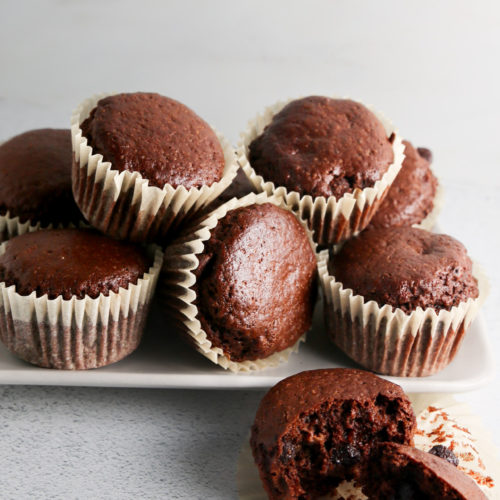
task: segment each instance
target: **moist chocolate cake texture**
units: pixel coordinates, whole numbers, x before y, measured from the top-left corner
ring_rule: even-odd
[[[365,480],[370,456],[377,443],[390,441],[412,445],[416,422],[410,402],[400,387],[373,374],[359,370],[345,369],[324,369],[303,372],[285,379],[273,387],[264,397],[259,406],[252,429],[251,442],[252,452],[265,488],[270,499],[312,499],[332,491],[345,479]]]
[[[310,328],[316,296],[316,259],[305,230],[292,213],[269,203],[263,203],[235,209],[228,212],[212,231],[210,239],[205,243],[203,253],[198,255],[199,265],[195,272],[196,282],[193,288],[197,295],[195,303],[198,309],[198,319],[212,344],[223,349],[225,355],[233,361],[263,359],[292,345]]]
[[[284,186],[289,190],[305,195],[341,198],[346,193],[351,193],[355,190],[373,186],[385,173],[393,160],[392,137],[388,138],[382,124],[372,112],[362,104],[351,100],[314,96],[292,101],[276,114],[260,136],[249,145],[249,161],[255,171],[267,181],[271,181],[277,186]]]
[[[102,154],[105,161],[112,162],[112,168],[121,171],[137,172],[153,186],[161,188],[168,184],[176,188],[180,186],[187,188],[210,185],[222,178],[225,162],[222,147],[216,135],[209,125],[190,109],[176,100],[153,93],[134,93],[113,95],[100,100],[89,116],[81,125],[83,136],[87,138],[94,154]]]
[[[371,462],[370,474],[372,479],[363,486],[363,492],[368,495],[368,499],[379,500],[426,500],[430,499],[449,500],[487,500],[486,496],[472,479],[444,459],[412,447],[393,443],[382,443],[379,447]]]
[[[331,257],[329,271],[342,286],[353,290],[354,294],[363,296],[366,303],[372,299],[381,306],[388,304],[409,313],[418,308],[433,308],[438,312],[442,309],[448,310],[469,299],[478,297],[479,292],[476,279],[472,273],[472,263],[464,246],[457,240],[447,235],[432,233],[421,229],[409,227],[388,227],[366,231],[346,243],[339,252]]]

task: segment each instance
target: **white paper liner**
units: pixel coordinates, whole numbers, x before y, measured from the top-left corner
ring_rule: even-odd
[[[487,278],[478,264],[473,263],[473,275],[478,281],[479,296],[475,299],[470,298],[449,310],[442,310],[438,313],[432,308],[423,309],[419,307],[408,315],[401,309],[393,310],[392,306],[387,304],[381,307],[373,300],[365,302],[362,296],[354,294],[351,289],[346,289],[329,274],[328,265],[329,259],[328,250],[323,250],[318,257],[319,279],[325,296],[325,324],[327,332],[336,345],[350,357],[365,368],[383,374],[397,376],[427,376],[438,372],[451,362],[457,351],[469,326],[488,294],[489,287]]]
[[[153,245],[147,248],[153,263],[148,272],[134,284],[130,283],[127,289],[120,287],[117,293],[110,291],[108,296],[101,294],[96,298],[86,297],[78,300],[75,296],[66,301],[60,295],[55,299],[49,299],[47,294],[37,298],[36,291],[27,296],[18,294],[15,285],[6,286],[5,282],[0,282],[0,338],[10,351],[29,362],[42,366],[66,369],[84,369],[107,365],[123,358],[136,348],[141,338],[147,313],[157,282],[163,259],[163,253],[157,246]],[[8,241],[0,245],[0,256],[5,252]],[[119,345],[119,339],[123,339],[123,345]],[[94,350],[88,346],[94,346]]]
[[[102,155],[94,154],[82,132],[80,125],[88,116],[99,100],[112,94],[105,93],[90,97],[77,107],[72,116],[71,121],[72,144],[74,156],[72,178],[75,200],[83,214],[92,225],[107,234],[117,238],[140,242],[160,240],[167,234],[168,230],[178,225],[185,217],[192,215],[215,199],[231,182],[236,175],[238,167],[232,146],[221,134],[214,130],[223,149],[225,164],[222,179],[208,186],[187,189],[182,186],[175,188],[167,184],[161,189],[155,186],[150,186],[148,180],[143,178],[138,172],[120,171],[113,169],[111,162],[104,161]]]
[[[283,107],[294,99],[288,99],[268,107],[254,119],[249,122],[246,131],[242,133],[237,150],[238,163],[258,191],[283,198],[285,202],[292,210],[297,211],[302,218],[308,221],[309,226],[314,232],[314,239],[321,246],[333,245],[345,240],[357,234],[366,227],[383,200],[402,165],[404,158],[404,146],[401,138],[390,121],[376,111],[369,107],[383,125],[389,138],[393,132],[395,136],[393,144],[394,160],[380,180],[375,183],[373,187],[362,189],[355,189],[353,193],[346,193],[338,200],[333,196],[327,197],[313,197],[309,195],[302,196],[296,191],[289,191],[283,186],[277,186],[256,173],[250,164],[248,157],[248,148],[251,142],[262,133],[264,129],[272,120],[273,116],[281,111]]]
[[[0,244],[12,238],[29,232],[34,232],[40,230],[45,230],[67,228],[82,227],[89,228],[88,224],[82,219],[78,224],[71,222],[67,224],[57,224],[55,227],[52,223],[45,226],[42,226],[41,222],[32,223],[30,220],[24,222],[20,222],[20,218],[18,216],[14,217],[10,217],[9,211],[4,216],[0,215]]]
[[[0,243],[8,240],[16,236],[29,232],[33,232],[42,229],[41,222],[33,223],[29,220],[21,222],[19,216],[11,217],[9,211],[4,215],[0,215]],[[54,226],[52,224],[43,227],[43,229],[50,229]]]
[[[254,204],[272,203],[283,208],[287,209],[282,200],[276,197],[270,197],[263,193],[258,194],[251,193],[239,199],[234,198],[217,208],[213,212],[166,248],[164,263],[160,280],[159,293],[169,313],[181,331],[187,334],[192,343],[198,351],[214,363],[235,373],[266,369],[287,361],[291,353],[298,351],[300,342],[305,342],[306,334],[302,335],[294,345],[263,359],[236,362],[231,360],[226,356],[221,348],[213,346],[197,318],[198,310],[194,302],[196,294],[191,288],[196,280],[193,271],[197,269],[199,262],[196,255],[201,253],[204,248],[204,242],[210,238],[211,231],[229,210]],[[306,231],[314,252],[316,247],[306,223],[295,214],[297,218]]]
[[[446,413],[458,426],[466,428],[470,433],[462,430],[451,428],[449,433],[453,432],[453,437],[448,437],[442,444],[448,446],[453,439],[455,443],[455,451],[460,461],[459,465],[478,485],[490,499],[500,499],[500,490],[498,483],[500,479],[500,463],[498,459],[498,451],[494,446],[489,432],[485,430],[480,418],[473,414],[469,406],[463,403],[459,403],[450,396],[435,394],[409,394],[417,419],[417,429],[427,428],[427,436],[417,436],[415,440],[415,446],[422,450],[427,451],[435,445],[435,435],[430,435],[443,423],[442,419],[438,419],[424,420],[429,413],[425,410],[429,407],[438,408]],[[248,436],[243,443],[239,453],[237,471],[237,485],[240,500],[267,500],[268,497],[262,485],[257,467],[254,462]],[[351,482],[344,481],[337,489],[337,493],[326,497],[330,500],[364,500],[368,498]],[[474,474],[477,469],[482,477],[488,476],[493,479],[493,487],[485,486],[483,481]],[[474,458],[468,460],[466,454],[469,450]]]
[[[438,179],[438,183],[435,195],[433,201],[433,207],[430,213],[419,223],[412,226],[430,231],[434,228],[434,227],[444,204],[444,191],[440,181]]]

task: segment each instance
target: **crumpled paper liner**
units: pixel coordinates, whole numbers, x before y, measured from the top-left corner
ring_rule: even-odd
[[[442,186],[439,180],[433,202],[433,207],[430,213],[419,223],[412,226],[430,231],[434,228],[434,227],[444,204],[444,191]]]
[[[236,362],[231,360],[226,356],[221,348],[213,346],[197,318],[198,310],[194,302],[196,295],[192,288],[196,280],[193,271],[197,269],[199,263],[197,255],[203,252],[204,244],[210,237],[211,231],[229,210],[254,204],[272,203],[283,208],[287,209],[282,200],[275,197],[270,197],[263,193],[257,194],[251,193],[239,199],[234,198],[216,209],[204,219],[190,229],[166,248],[163,268],[158,292],[165,306],[166,311],[191,344],[203,355],[216,364],[233,372],[246,372],[273,367],[287,360],[292,352],[297,352],[300,343],[305,341],[306,334],[302,335],[294,345],[263,359]],[[307,227],[306,223],[297,217],[308,235],[313,251],[316,247],[311,234]]]
[[[253,120],[249,122],[246,131],[241,134],[241,139],[237,149],[238,163],[258,191],[283,198],[288,206],[299,213],[300,217],[308,221],[309,226],[314,232],[314,240],[322,247],[339,243],[348,239],[366,228],[388,191],[400,169],[404,158],[404,146],[400,137],[390,121],[374,110],[370,108],[381,122],[389,138],[393,132],[395,137],[393,144],[394,160],[380,180],[375,183],[373,187],[362,189],[355,189],[353,193],[346,193],[338,200],[333,196],[327,197],[313,197],[309,195],[302,196],[296,191],[289,191],[283,186],[277,186],[256,173],[250,164],[248,156],[248,148],[251,142],[262,133],[264,129],[278,112],[293,99],[277,103],[267,108]]]
[[[110,291],[108,296],[101,295],[95,299],[88,297],[79,300],[74,296],[69,300],[64,300],[61,295],[55,299],[49,299],[47,294],[37,298],[36,291],[27,296],[17,294],[15,284],[7,287],[5,282],[0,282],[0,338],[9,351],[28,362],[42,367],[73,370],[94,368],[110,364],[120,360],[135,350],[141,340],[148,311],[162,264],[163,254],[158,247],[152,246],[147,249],[153,262],[148,272],[134,284],[129,284],[127,289],[120,287],[118,293]],[[0,255],[4,253],[8,242],[4,242],[0,247]]]
[[[459,465],[478,485],[490,499],[500,499],[500,490],[497,483],[500,479],[500,463],[498,459],[498,452],[494,446],[489,432],[485,430],[480,418],[472,413],[471,409],[467,404],[459,403],[451,396],[436,394],[410,394],[409,398],[413,405],[414,411],[417,416],[417,427],[422,430],[428,427],[426,435],[416,436],[415,447],[427,451],[437,443],[434,433],[439,431],[443,420],[434,418],[435,410],[439,409],[448,415],[459,428],[453,430],[453,437],[449,433],[441,444],[448,446],[455,440],[454,449],[460,461]],[[243,443],[239,453],[237,471],[237,484],[240,500],[267,500],[267,495],[262,485],[257,467],[254,462],[248,436]],[[353,482],[344,481],[337,488],[336,493],[323,498],[331,500],[363,500],[367,498]],[[457,434],[464,439],[459,444],[456,438]],[[430,419],[424,420],[429,413],[434,416]],[[472,452],[472,459],[467,453]],[[492,481],[486,481],[490,477]]]
[[[389,304],[381,307],[374,301],[365,302],[362,296],[353,294],[352,289],[346,289],[329,274],[328,265],[329,260],[328,251],[324,250],[318,255],[318,266],[320,281],[325,296],[325,327],[332,341],[351,358],[365,368],[383,374],[397,376],[427,376],[438,372],[450,363],[456,354],[468,327],[472,321],[488,293],[488,281],[478,264],[473,265],[473,274],[478,281],[479,295],[476,299],[470,298],[449,310],[442,310],[438,313],[432,308],[423,309],[419,308],[407,315],[400,309],[393,310]]]
[[[152,185],[137,172],[121,171],[115,170],[110,162],[104,161],[102,155],[94,154],[82,132],[80,125],[87,117],[100,99],[113,94],[101,94],[90,97],[77,107],[71,118],[71,128],[74,159],[72,175],[73,193],[77,204],[90,224],[106,234],[116,238],[139,242],[160,241],[186,217],[191,216],[208,204],[227,188],[236,174],[238,168],[231,145],[220,133],[216,132],[224,152],[225,166],[222,179],[208,186],[187,189],[182,186],[175,188],[167,184],[162,189]]]

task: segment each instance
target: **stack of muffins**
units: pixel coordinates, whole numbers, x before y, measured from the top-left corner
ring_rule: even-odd
[[[43,367],[65,369],[90,369],[116,362],[133,352],[139,345],[162,264],[165,239],[181,221],[211,202],[230,184],[237,170],[233,151],[225,139],[182,103],[156,94],[135,93],[86,100],[74,113],[71,130],[34,130],[13,138],[0,146],[1,205],[0,232],[3,242],[0,248],[0,337],[9,350],[24,360]]]
[[[448,236],[431,233],[441,202],[440,187],[431,170],[432,154],[427,148],[414,148],[409,141],[402,141],[389,121],[379,114],[352,100],[313,96],[275,104],[251,121],[238,149],[239,162],[255,190],[281,197],[290,208],[306,220],[320,251],[317,255],[319,276],[323,292],[326,331],[334,343],[361,366],[383,374],[401,376],[427,376],[443,369],[454,357],[468,327],[485,295],[484,279],[469,258],[463,244]]]
[[[134,352],[141,340],[157,282],[160,306],[189,343],[213,363],[234,372],[264,369],[285,361],[306,339],[319,291],[324,304],[325,332],[339,348],[368,370],[398,376],[426,376],[441,370],[452,360],[485,294],[484,282],[461,243],[451,237],[430,232],[439,209],[439,185],[431,170],[432,153],[403,141],[386,117],[349,98],[308,97],[274,105],[250,123],[236,154],[226,140],[185,105],[152,92],[95,96],[81,103],[72,117],[71,130],[34,130],[14,137],[0,147],[0,339],[17,357],[41,367],[61,369],[91,369],[111,364]],[[475,484],[442,458],[454,460],[450,450],[433,450],[435,457],[413,447],[416,420],[408,400],[400,387],[360,370],[322,370],[301,373],[278,384],[263,399],[252,430],[252,449],[270,498],[311,498],[330,492],[344,480],[356,480],[371,498],[423,498],[438,490],[442,498],[484,498]]]
[[[364,367],[380,373],[404,376],[430,376],[452,360],[484,296],[483,284],[464,247],[451,237],[429,233],[439,207],[439,186],[430,168],[432,154],[403,140],[385,117],[354,100],[312,96],[274,105],[250,123],[236,154],[226,140],[191,110],[175,100],[151,92],[95,96],[83,102],[72,115],[71,130],[35,130],[15,137],[0,146],[0,290],[0,337],[11,352],[38,366],[68,369],[96,368],[122,359],[139,345],[158,276],[158,294],[164,311],[192,345],[213,362],[234,372],[268,368],[286,360],[310,330],[319,282],[323,291],[326,331],[336,345]]]

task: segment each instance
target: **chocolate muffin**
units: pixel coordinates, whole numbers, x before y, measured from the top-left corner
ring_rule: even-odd
[[[265,395],[259,406],[252,429],[250,442],[254,458],[266,491],[271,499],[311,499],[332,492],[343,479],[365,480],[369,460],[377,443],[388,441],[412,445],[416,422],[410,402],[400,387],[367,372],[348,369],[325,369],[302,372],[281,381]]]
[[[60,296],[65,300],[70,300],[74,295],[78,300],[88,296],[94,299],[101,294],[108,296],[110,291],[118,293],[120,287],[126,289],[131,284],[137,284],[137,280],[147,272],[151,263],[142,247],[114,240],[91,230],[69,229],[42,231],[24,234],[9,241],[4,252],[0,257],[0,282],[4,282],[7,287],[15,285],[17,294],[26,295],[36,292],[37,297],[47,294],[49,299],[54,299]]]
[[[266,358],[293,345],[310,328],[316,295],[316,259],[306,232],[297,219],[292,213],[270,203],[263,203],[236,208],[230,211],[218,222],[198,259],[199,265],[195,272],[196,282],[193,288],[197,296],[195,303],[198,309],[197,317],[212,346],[221,348],[227,358],[236,362]]]
[[[425,230],[411,227],[374,228],[345,243],[337,254],[332,254],[329,259],[326,251],[319,256],[320,277],[326,301],[324,310],[326,329],[333,342],[354,360],[365,368],[388,375],[399,376],[427,376],[439,372],[453,360],[484,298],[484,281],[479,270],[475,269],[462,244],[450,236],[431,233]]]
[[[420,223],[430,214],[434,207],[434,203],[438,182],[431,170],[432,153],[426,148],[415,149],[409,141],[403,141],[405,148],[405,157],[402,167],[384,200],[371,220],[369,228],[397,226],[409,226]]]
[[[361,295],[366,302],[373,300],[381,306],[388,304],[403,311],[407,314],[419,308],[433,308],[437,313],[442,309],[448,310],[471,298],[477,298],[479,293],[476,279],[472,273],[472,263],[464,246],[457,240],[449,236],[411,227],[388,227],[364,232],[346,243],[338,254],[334,255],[330,261],[330,272],[345,289],[352,289],[355,295]]]
[[[19,218],[21,223],[29,221],[32,226],[38,223],[43,227],[50,225],[67,225],[71,223],[77,224],[82,218],[73,198],[71,184],[72,149],[70,131],[63,129],[40,129],[29,131],[16,136],[0,145],[0,215]],[[8,239],[5,234],[3,239]]]
[[[276,114],[260,136],[254,139],[249,146],[249,161],[254,170],[266,180],[300,194],[327,198],[332,196],[338,199],[345,194],[373,186],[386,173],[394,158],[392,143],[394,136],[388,138],[383,125],[372,112],[360,103],[345,99],[333,99],[316,95],[292,101]]]
[[[208,124],[186,106],[175,100],[153,93],[130,93],[114,95],[101,99],[85,121],[80,126],[95,154],[102,154],[104,161],[112,162],[112,168],[121,171],[137,172],[153,186],[161,188],[168,184],[173,187],[184,186],[186,189],[210,185],[222,178],[225,164],[223,151],[217,136]]]
[[[24,360],[42,367],[64,369],[89,369],[116,362],[135,350],[141,338],[149,305],[161,264],[161,253],[156,253],[154,260],[144,248],[114,240],[90,230],[70,229],[33,231],[13,238],[0,247],[0,318],[0,338],[9,350]]]
[[[363,491],[370,499],[379,500],[413,499],[474,500],[488,499],[486,496],[471,478],[444,459],[408,446],[392,443],[382,443],[373,458],[370,471],[372,479],[363,487]]]

